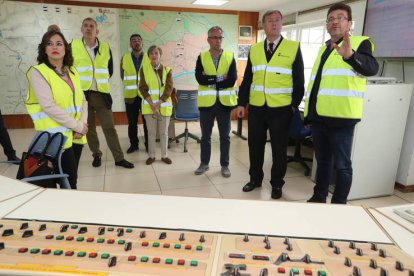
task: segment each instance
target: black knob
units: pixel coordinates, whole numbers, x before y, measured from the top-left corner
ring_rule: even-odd
[[[146,233],[145,230],[144,230],[140,232],[140,238],[145,238],[146,237]]]
[[[350,258],[349,257],[345,257],[345,260],[344,265],[348,267],[352,267],[352,262]]]
[[[117,263],[117,259],[114,255],[113,257],[110,257],[108,261],[108,267],[112,267],[116,265]]]
[[[39,231],[43,231],[46,230],[46,224],[41,224],[39,227]]]
[[[98,230],[98,235],[102,235],[105,234],[105,227],[99,227]]]
[[[349,248],[353,249],[357,248],[355,246],[355,242],[353,241],[352,240],[349,244]]]
[[[249,237],[247,233],[246,235],[245,233],[243,241],[246,242],[250,241],[249,240]]]
[[[379,256],[383,258],[386,258],[387,256],[386,251],[384,249],[380,249],[379,252]]]
[[[127,242],[124,247],[124,250],[127,251],[131,250],[132,248],[132,242]]]
[[[338,246],[334,246],[334,253],[338,255],[342,252],[341,251],[339,247]]]
[[[61,233],[66,232],[69,226],[68,224],[64,224],[66,225],[62,225],[60,229],[60,231]]]
[[[83,226],[85,227],[80,227],[78,231],[78,234],[83,234],[88,232],[88,231],[87,227]]]
[[[376,243],[371,243],[371,250],[376,251],[378,250],[378,247]]]
[[[161,232],[159,236],[160,241],[161,240],[166,239],[167,235],[167,233],[165,232]]]
[[[206,242],[205,241],[205,238],[203,234],[200,236],[199,242],[202,243]]]
[[[398,261],[396,261],[396,263],[395,268],[399,271],[404,271],[404,266],[402,262]]]
[[[328,242],[328,247],[333,248],[334,246],[334,241],[330,240]]]
[[[118,228],[117,231],[117,236],[120,237],[124,235],[124,229],[122,228]]]
[[[14,235],[14,233],[13,229],[5,229],[3,232],[2,236],[5,237]]]
[[[271,249],[271,246],[269,241],[267,241],[265,247],[265,249]]]
[[[29,226],[30,225],[26,222],[24,223],[22,223],[20,227],[20,230],[23,230],[28,228]]]
[[[383,268],[381,268],[380,275],[381,276],[389,276],[389,274],[388,270],[387,270]]]
[[[284,239],[284,244],[286,244],[286,245],[290,243],[289,239],[290,238],[286,237]]]
[[[375,259],[371,259],[370,261],[370,265],[369,266],[374,269],[377,269],[378,267],[377,261]]]
[[[293,247],[291,243],[290,242],[287,244],[287,248],[285,248],[289,251],[292,251],[293,249]]]
[[[361,270],[358,266],[354,266],[353,270],[353,274],[351,275],[356,276],[362,276]]]
[[[181,233],[179,237],[179,241],[184,241],[185,239],[184,233]]]
[[[31,230],[25,230],[22,235],[22,238],[27,238],[33,236],[33,231]]]
[[[356,250],[356,254],[359,256],[363,256],[363,250],[361,248],[357,248]]]

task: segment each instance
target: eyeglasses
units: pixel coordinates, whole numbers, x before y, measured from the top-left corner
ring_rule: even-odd
[[[348,20],[348,17],[341,15],[336,16],[338,17],[331,17],[327,18],[326,23],[328,24],[332,24],[335,20],[339,20],[337,21],[340,22],[344,20]]]
[[[208,37],[208,38],[216,40],[223,40],[224,37],[220,36],[211,36],[213,37]]]

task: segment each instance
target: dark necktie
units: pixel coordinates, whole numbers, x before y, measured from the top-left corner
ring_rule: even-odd
[[[271,41],[268,45],[268,49],[267,52],[268,50],[268,54],[270,57],[273,53],[273,49],[274,43],[272,42]]]

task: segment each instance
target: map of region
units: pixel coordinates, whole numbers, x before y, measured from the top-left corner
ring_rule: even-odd
[[[0,1],[0,99],[0,108],[3,114],[23,114],[27,113],[24,103],[28,89],[26,73],[30,66],[37,64],[37,48],[48,26],[57,23],[69,44],[73,38],[80,38],[82,35],[80,31],[82,20],[87,17],[92,17],[98,22],[99,34],[100,39],[106,41],[110,44],[116,71],[111,79],[111,89],[114,100],[113,110],[124,110],[124,105],[122,95],[121,81],[119,75],[119,41],[118,10],[116,9],[49,4],[19,2],[15,1]]]
[[[122,54],[129,52],[129,38],[132,33],[138,33],[143,37],[145,53],[151,45],[160,46],[163,51],[161,60],[162,64],[172,68],[174,86],[178,89],[193,89],[198,87],[194,74],[197,57],[201,52],[210,49],[207,40],[207,32],[210,27],[218,25],[224,30],[223,48],[234,53],[237,60],[237,37],[238,15],[180,12],[120,9],[119,14],[120,38]]]

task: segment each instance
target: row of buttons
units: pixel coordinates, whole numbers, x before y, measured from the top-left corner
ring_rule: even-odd
[[[149,262],[149,257],[145,256],[143,256],[140,258],[140,262],[145,263]],[[153,257],[152,259],[152,263],[161,263],[161,258],[157,257]],[[128,257],[128,261],[130,261],[132,262],[137,260],[137,257],[132,255]],[[169,265],[173,264],[173,259],[169,258],[165,259],[165,264],[169,264]],[[177,261],[177,265],[185,265],[185,260],[183,259],[178,259]],[[190,263],[190,266],[198,266],[198,261],[194,260],[193,259]]]
[[[32,248],[30,251],[31,254],[36,254],[40,253],[44,255],[48,255],[52,253],[52,249],[44,249],[42,250],[38,248]],[[53,255],[59,256],[64,254],[66,256],[74,256],[76,252],[69,250],[70,251],[57,250],[53,250]],[[96,258],[99,254],[95,252],[90,252],[88,256],[90,257],[88,258]],[[84,257],[88,254],[87,253],[83,251],[81,251],[77,253],[77,257]],[[27,248],[19,248],[18,251],[20,253],[25,253],[29,251],[30,250]],[[111,255],[107,253],[102,253],[101,256],[102,259],[108,259]]]
[[[300,272],[298,268],[291,268],[290,271],[290,275],[298,275]],[[328,274],[323,270],[318,270],[317,272],[317,276],[325,276]],[[310,269],[304,269],[304,275],[313,275],[313,271]],[[283,267],[279,267],[278,269],[278,273],[284,274],[286,271],[287,270]]]

